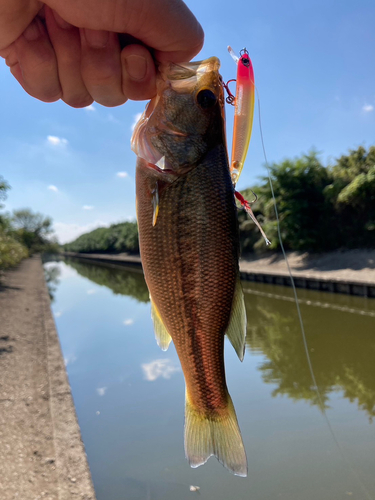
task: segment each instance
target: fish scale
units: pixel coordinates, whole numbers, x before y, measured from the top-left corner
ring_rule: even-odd
[[[144,198],[146,191],[142,182],[142,169],[137,170],[138,220],[143,263],[146,280],[153,300],[158,308],[171,335],[182,364],[186,368],[185,377],[189,391],[197,407],[204,409],[205,401],[212,398],[226,405],[226,391],[222,345],[226,328],[228,324],[238,267],[238,235],[236,211],[232,186],[224,148],[217,147],[207,160],[160,193],[160,212],[156,225],[152,227],[152,205]],[[210,359],[209,367],[203,371],[194,369],[196,365],[207,366]],[[211,360],[210,352],[218,354]],[[199,355],[194,351],[199,347]]]

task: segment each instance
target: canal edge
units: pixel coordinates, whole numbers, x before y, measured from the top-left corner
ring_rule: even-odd
[[[77,417],[59,338],[52,311],[47,285],[44,278],[41,293],[43,304],[43,314],[47,354],[48,378],[50,394],[50,405],[53,433],[53,439],[55,450],[56,469],[58,481],[58,500],[70,500],[75,497],[84,500],[96,500],[92,479]],[[43,271],[41,263],[41,271]]]
[[[371,298],[375,298],[375,283],[358,280],[346,280],[338,278],[328,278],[321,276],[304,275],[301,273],[292,273],[293,278],[296,288],[357,296]],[[140,257],[134,256],[124,256],[100,254],[90,254],[71,252],[62,252],[63,256],[114,266],[127,266],[140,269],[142,265]],[[246,263],[240,260],[240,274],[241,280],[260,283],[290,287],[291,285],[291,278],[287,273],[246,270]]]

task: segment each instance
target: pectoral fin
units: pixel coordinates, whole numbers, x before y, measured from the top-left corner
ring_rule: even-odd
[[[156,224],[157,219],[159,211],[159,195],[158,184],[157,181],[154,189],[152,192],[152,198],[153,214],[153,218],[152,225],[155,226]]]
[[[231,315],[228,327],[227,326],[226,334],[241,361],[243,361],[245,350],[246,324],[246,313],[243,294],[242,287],[239,277],[238,278],[236,284],[232,307]]]
[[[167,350],[172,339],[167,330],[162,320],[159,312],[155,304],[153,303],[152,298],[150,298],[151,302],[151,315],[153,322],[154,326],[154,330],[157,343],[162,350],[165,351]]]

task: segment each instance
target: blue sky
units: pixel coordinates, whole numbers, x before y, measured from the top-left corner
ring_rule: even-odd
[[[246,45],[253,61],[256,82],[261,98],[263,131],[269,162],[277,161],[309,151],[313,147],[322,153],[321,157],[325,165],[351,148],[375,144],[375,2],[371,0],[294,0],[214,1],[188,0],[187,4],[199,19],[205,31],[207,41],[197,59],[215,55],[222,60],[222,74],[225,80],[235,77],[236,68],[226,49],[229,43],[237,52]],[[86,109],[76,110],[60,102],[49,104],[41,103],[25,93],[11,75],[2,59],[0,65],[0,173],[12,186],[6,204],[6,210],[27,207],[53,217],[56,232],[61,242],[69,241],[78,235],[98,226],[135,218],[135,157],[130,148],[131,129],[137,114],[143,111],[145,102],[129,102],[118,108],[106,108],[96,104]],[[247,161],[238,186],[239,190],[252,185],[265,172],[258,124],[255,120]],[[227,124],[230,132],[232,121],[232,109],[227,109]]]

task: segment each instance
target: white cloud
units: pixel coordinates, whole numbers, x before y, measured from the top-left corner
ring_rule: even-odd
[[[133,118],[133,122],[131,126],[131,131],[133,132],[135,127],[137,123],[141,117],[143,113],[137,113]]]
[[[96,109],[93,105],[93,104],[90,105],[83,108],[84,109],[87,111],[92,112],[96,111]]]
[[[200,488],[199,486],[191,485],[190,484],[189,490],[192,492],[199,492]]]
[[[126,326],[129,326],[133,324],[134,323],[134,319],[129,318],[129,319],[124,320],[123,324]]]
[[[62,313],[61,311],[58,311],[54,313],[55,318],[61,317]]]
[[[90,295],[94,294],[98,291],[95,289],[89,289],[88,291],[87,289],[87,294]]]
[[[365,104],[362,108],[363,111],[367,113],[368,112],[372,112],[374,110],[374,106],[370,104]]]
[[[120,171],[122,172],[117,172],[116,176],[120,178],[124,178],[128,177],[128,173],[126,172]]]
[[[83,234],[91,231],[99,227],[107,227],[109,224],[99,220],[94,222],[86,225],[72,224],[67,223],[59,222],[54,223],[54,229],[57,237],[60,243],[63,244],[75,240],[79,236]]]
[[[107,390],[107,387],[100,387],[102,388],[97,388],[96,390],[99,396],[104,396]]]
[[[171,379],[172,374],[180,370],[178,367],[174,366],[172,361],[168,359],[157,359],[147,364],[142,364],[141,367],[143,371],[145,379],[149,381],[155,381],[157,378],[162,377],[166,379]]]
[[[110,113],[109,113],[107,117],[108,121],[114,123],[121,123],[119,122],[121,121],[116,118]]]
[[[58,188],[57,187],[53,185],[49,185],[48,188],[50,190],[56,192],[58,192]]]
[[[94,206],[86,205],[85,205],[81,208],[84,210],[90,210],[94,209]]]
[[[69,366],[67,365],[74,363],[77,359],[75,355],[73,354],[71,355],[70,355],[64,358],[64,359],[65,366]]]
[[[68,143],[67,139],[49,135],[47,138],[48,143],[54,146],[66,146]]]

